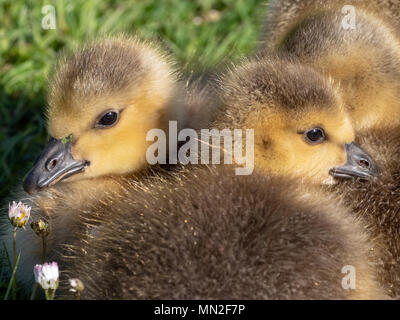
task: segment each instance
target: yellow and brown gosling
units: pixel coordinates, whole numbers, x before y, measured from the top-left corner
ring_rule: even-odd
[[[81,299],[385,299],[386,295],[376,282],[374,267],[368,260],[370,244],[362,228],[346,209],[333,198],[328,198],[312,188],[306,191],[299,188],[296,180],[256,173],[248,176],[237,176],[232,168],[215,167],[188,169],[165,181],[155,180],[140,181],[142,186],[132,185],[123,201],[117,202],[111,207],[96,207],[94,218],[81,220],[88,226],[89,234],[77,237],[78,241],[68,248],[63,271],[64,281],[58,294],[65,298],[69,298],[67,278],[78,278],[85,284],[85,289],[81,294]],[[356,286],[354,290],[342,286],[343,280],[348,274],[347,265],[356,269]],[[115,199],[116,195],[110,194],[106,201]]]
[[[331,1],[327,4],[323,4],[319,1],[304,1],[300,3],[289,1],[272,1],[266,24],[268,29],[265,34],[265,46],[270,50],[296,57],[302,62],[330,75],[340,81],[342,91],[348,108],[353,116],[354,123],[359,124],[359,132],[356,139],[363,149],[367,150],[376,160],[381,170],[381,176],[367,183],[360,183],[356,181],[342,181],[329,190],[341,196],[357,217],[365,223],[372,238],[383,243],[382,252],[377,269],[380,283],[384,284],[392,297],[400,298],[400,271],[399,266],[400,258],[399,201],[398,195],[400,190],[397,182],[400,172],[399,153],[400,149],[399,136],[400,132],[398,107],[399,91],[399,52],[398,43],[399,33],[398,18],[400,11],[400,2],[386,1],[365,1],[352,3],[356,11],[354,30],[334,27],[340,24],[344,16],[340,9],[345,3],[341,1]]]
[[[214,124],[218,128],[254,129],[254,156],[255,167],[264,171],[299,178],[317,185],[334,183],[333,177],[351,177],[356,176],[368,179],[378,174],[378,169],[373,159],[353,142],[355,135],[350,116],[346,110],[339,90],[332,80],[322,75],[311,68],[298,63],[280,59],[262,58],[248,61],[227,74],[221,79],[222,87],[221,93],[223,104]]]
[[[358,136],[356,141],[375,158],[381,173],[377,179],[361,183],[357,181],[341,181],[337,184],[328,188],[329,192],[335,195],[339,195],[354,216],[366,226],[366,230],[374,241],[382,243],[376,270],[380,284],[385,287],[390,297],[400,299],[400,226],[400,186],[399,182],[400,176],[400,126],[392,129],[372,129]]]
[[[47,259],[56,259],[59,253],[58,245],[68,243],[71,239],[74,228],[80,228],[77,218],[78,213],[91,211],[92,204],[99,202],[110,192],[123,193],[124,185],[122,178],[128,176],[135,180],[150,173],[146,159],[146,149],[152,142],[145,140],[149,130],[155,128],[162,129],[168,132],[168,120],[178,120],[178,127],[184,127],[187,119],[191,118],[193,110],[197,111],[199,102],[208,99],[205,91],[184,84],[174,66],[173,60],[154,44],[123,36],[96,40],[63,57],[56,65],[49,83],[46,119],[50,140],[24,181],[24,188],[29,196],[22,192],[14,194],[12,200],[18,199],[32,206],[31,216],[34,221],[42,217],[50,220],[52,231],[48,239]],[[30,230],[18,234],[18,251],[21,250],[21,261],[17,276],[20,281],[30,288],[33,266],[41,261],[41,239]],[[10,233],[8,220],[2,223],[2,239],[9,243]]]
[[[262,36],[263,50],[270,53],[274,52],[284,57],[288,56],[312,67],[336,80],[340,85],[346,107],[352,118],[356,132],[367,130],[372,127],[394,127],[400,124],[400,108],[398,102],[400,98],[400,28],[398,19],[394,18],[400,14],[400,4],[389,1],[355,1],[351,3],[353,9],[346,9],[345,5],[350,5],[346,1],[338,0],[330,1],[308,0],[304,1],[274,0],[269,3],[264,32]],[[351,14],[355,20],[348,21]]]

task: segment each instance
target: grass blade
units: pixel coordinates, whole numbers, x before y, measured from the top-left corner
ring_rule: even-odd
[[[16,281],[15,278],[16,273],[18,266],[21,254],[19,254],[17,258],[16,264],[12,274],[11,280],[10,281],[5,295],[4,300],[7,300],[11,290],[13,282]]]
[[[11,262],[6,246],[4,242],[2,243],[3,245],[4,251],[7,258],[9,269],[9,270],[13,270]]]

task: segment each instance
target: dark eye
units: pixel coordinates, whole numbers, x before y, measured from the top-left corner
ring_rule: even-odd
[[[100,116],[96,123],[95,127],[100,128],[109,128],[113,126],[118,122],[119,118],[119,113],[118,111],[110,110],[112,111],[108,111]]]
[[[312,128],[312,129],[304,133],[305,139],[309,144],[317,144],[323,142],[325,139],[325,133],[323,129],[321,128]]]

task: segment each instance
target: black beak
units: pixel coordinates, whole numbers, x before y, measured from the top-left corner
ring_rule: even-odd
[[[363,179],[368,180],[379,175],[379,170],[377,165],[372,157],[366,152],[359,147],[356,143],[353,142],[349,144],[346,144],[347,160],[346,164],[337,168],[331,169],[329,173],[336,178],[348,179],[349,178],[358,177]]]
[[[70,141],[65,143],[61,140],[51,138],[45,148],[36,161],[33,167],[29,172],[24,180],[23,186],[25,191],[30,194],[33,194],[45,188],[53,185],[60,181],[80,172],[82,172],[89,163],[86,161],[78,161],[73,159],[71,152],[71,145]]]

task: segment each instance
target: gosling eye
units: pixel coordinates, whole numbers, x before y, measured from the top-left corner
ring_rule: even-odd
[[[323,129],[318,127],[317,127],[309,130],[304,133],[304,137],[307,143],[313,145],[321,143],[325,140],[325,133]]]
[[[99,116],[97,121],[96,122],[95,127],[105,129],[110,128],[117,124],[118,120],[119,120],[120,112],[116,110],[109,110]]]

